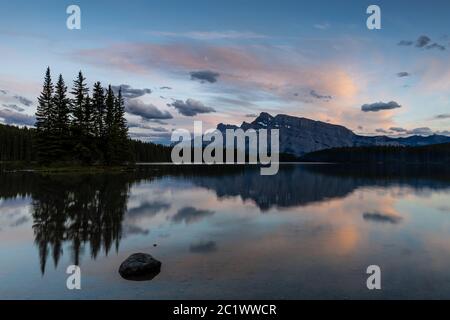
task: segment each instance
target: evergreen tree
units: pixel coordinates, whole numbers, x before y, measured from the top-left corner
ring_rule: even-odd
[[[105,131],[104,133],[105,111],[106,108],[105,103],[105,97],[104,90],[100,82],[96,82],[93,89],[92,98],[93,117],[94,135],[97,139],[104,137]]]
[[[67,96],[67,87],[63,79],[61,74],[55,87],[55,94],[53,98],[54,107],[55,111],[54,118],[54,127],[51,131],[51,134],[54,145],[55,156],[56,160],[67,160],[67,152],[69,147],[70,129],[69,123],[70,105],[70,100]]]
[[[86,106],[86,98],[88,94],[89,89],[88,89],[86,84],[85,79],[81,71],[80,71],[78,75],[77,79],[74,80],[73,87],[71,94],[75,97],[72,101],[72,127],[74,131],[75,137],[83,135],[85,120],[85,112],[84,110]]]
[[[122,162],[128,160],[130,156],[130,148],[128,138],[128,128],[126,123],[125,114],[125,107],[124,100],[122,94],[121,88],[119,88],[118,96],[115,102],[114,120],[115,126],[114,136],[115,156],[115,160],[118,162]]]
[[[86,111],[90,104],[88,94],[89,90],[86,83],[86,80],[81,71],[80,71],[77,78],[74,81],[71,93],[74,97],[72,100],[72,121],[71,125],[72,129],[73,149],[74,159],[83,163],[89,163],[92,159],[88,138],[89,128],[88,124],[90,120],[86,118],[88,113]]]
[[[115,96],[110,84],[106,94],[105,106],[106,104],[105,127],[105,143],[104,154],[106,163],[110,164],[114,162],[114,138],[116,129],[115,120],[115,106],[116,108],[115,100]]]
[[[50,68],[48,67],[46,71],[42,92],[38,98],[39,106],[38,104],[36,115],[36,124],[37,133],[36,137],[37,155],[39,161],[47,163],[52,160],[51,148],[52,148],[51,144],[49,140],[53,126],[54,113],[53,98],[53,93],[54,89],[51,78]]]

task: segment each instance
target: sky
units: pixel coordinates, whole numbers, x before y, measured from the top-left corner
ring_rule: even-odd
[[[398,0],[380,1],[351,0],[341,1],[238,0],[88,1],[0,1],[0,123],[32,126],[45,71],[49,65],[54,81],[61,73],[69,87],[80,69],[90,85],[99,80],[105,86],[121,87],[126,96],[126,116],[131,137],[148,141],[168,143],[172,129],[181,128],[192,130],[194,120],[202,120],[204,130],[216,127],[217,123],[240,124],[244,121],[250,122],[261,112],[298,116],[346,126],[358,134],[373,135],[450,134],[450,2],[445,0],[415,1]],[[381,30],[369,30],[366,25],[368,5],[377,4],[381,10]],[[78,5],[81,10],[81,30],[69,30],[66,25],[68,5]]]

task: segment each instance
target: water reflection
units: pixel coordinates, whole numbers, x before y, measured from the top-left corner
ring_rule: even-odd
[[[63,250],[62,242],[70,242],[73,264],[79,265],[80,250],[88,243],[91,257],[95,259],[102,248],[107,255],[113,245],[118,251],[122,230],[122,220],[126,210],[130,184],[126,176],[119,175],[109,176],[97,176],[93,175],[85,176],[38,176],[34,178],[38,181],[36,189],[32,192],[33,220],[33,229],[35,237],[35,242],[39,250],[41,273],[45,272],[47,256],[51,253],[56,267]]]
[[[165,288],[159,288],[159,294],[183,282],[188,273],[200,279],[214,279],[217,291],[197,290],[193,285],[189,297],[205,298],[198,293],[239,292],[243,295],[240,285],[260,287],[276,273],[279,281],[270,285],[290,297],[298,297],[298,287],[309,283],[311,277],[322,278],[316,284],[323,282],[339,291],[345,291],[333,279],[342,275],[343,271],[336,263],[341,260],[351,265],[350,271],[359,270],[361,264],[365,264],[375,243],[375,255],[399,265],[409,261],[419,265],[421,260],[434,258],[435,264],[425,265],[445,270],[450,264],[442,254],[435,255],[433,250],[448,251],[447,238],[436,234],[437,225],[443,233],[447,225],[441,222],[447,217],[450,186],[450,169],[439,167],[356,167],[329,165],[286,165],[273,177],[260,176],[258,167],[143,167],[136,171],[101,175],[44,175],[30,172],[0,173],[0,243],[14,243],[20,249],[20,238],[29,230],[38,252],[40,274],[51,272],[48,260],[52,260],[55,268],[65,256],[64,263],[88,265],[102,274],[111,268],[114,275],[121,259],[136,251],[155,249],[166,267],[157,279],[167,281]],[[4,261],[17,256],[0,246],[0,258]],[[432,216],[418,211],[417,204],[435,209]],[[278,261],[276,265],[266,264],[267,260]],[[31,254],[26,261],[38,261]],[[423,270],[414,268],[415,274],[422,274]],[[352,282],[354,275],[344,274]],[[165,298],[175,298],[172,291]],[[324,291],[311,289],[311,294]],[[399,207],[399,198],[406,200]],[[276,297],[260,294],[261,298]],[[153,246],[159,240],[164,245]],[[113,249],[117,254],[107,256]],[[112,256],[107,264],[103,259]],[[413,231],[415,238],[408,236]]]

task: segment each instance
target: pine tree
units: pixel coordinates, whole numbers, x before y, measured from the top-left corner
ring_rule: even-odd
[[[36,138],[37,156],[40,162],[49,163],[52,159],[51,149],[52,147],[49,140],[53,126],[54,113],[53,98],[53,93],[54,89],[51,78],[50,68],[48,67],[46,71],[42,92],[38,98],[39,106],[38,104],[36,115],[36,125],[37,133]]]
[[[117,98],[115,101],[114,119],[115,127],[114,135],[115,145],[115,161],[120,162],[126,161],[130,156],[130,148],[128,138],[128,128],[126,123],[125,114],[125,109],[123,95],[120,87]]]
[[[78,75],[77,79],[74,80],[73,87],[71,94],[75,97],[72,101],[72,127],[76,138],[80,138],[85,130],[84,126],[85,122],[84,116],[86,115],[84,110],[86,102],[86,98],[89,90],[86,84],[85,79],[81,71],[80,71]]]
[[[71,125],[72,129],[73,148],[74,158],[79,161],[86,163],[91,161],[91,151],[89,147],[87,138],[89,130],[89,126],[87,124],[90,119],[86,119],[86,108],[89,108],[89,99],[88,94],[89,90],[85,81],[87,81],[80,70],[77,78],[74,81],[71,93],[74,97],[72,100],[72,121]]]
[[[106,110],[105,101],[105,97],[104,90],[100,82],[96,82],[94,85],[92,96],[93,119],[94,131],[94,135],[98,140],[104,136],[105,108]]]
[[[110,164],[114,162],[114,138],[116,129],[115,120],[115,98],[114,93],[110,84],[106,94],[105,106],[106,104],[105,127],[105,143],[104,154],[106,163]]]
[[[53,100],[55,110],[54,119],[54,128],[51,130],[51,134],[54,145],[55,157],[57,161],[67,160],[67,152],[69,147],[70,129],[69,122],[70,104],[70,100],[67,96],[67,87],[61,74],[55,87],[55,94]]]

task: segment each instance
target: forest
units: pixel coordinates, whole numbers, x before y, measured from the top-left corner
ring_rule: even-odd
[[[437,164],[450,163],[450,143],[439,144],[423,146],[408,147],[400,146],[378,146],[356,147],[334,148],[309,153],[300,158],[300,161],[311,162],[326,162],[349,163],[399,163],[404,164],[425,163],[430,164],[435,163]]]
[[[170,162],[170,147],[132,140],[128,137],[128,129],[125,114],[124,100],[120,88],[116,95],[110,85],[105,90],[99,81],[94,84],[91,95],[81,70],[75,80],[69,97],[67,87],[61,74],[54,86],[49,68],[47,68],[42,91],[38,99],[35,128],[21,128],[14,126],[0,124],[0,161],[36,162],[45,165],[55,164],[100,165],[118,165],[133,162]]]

